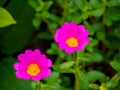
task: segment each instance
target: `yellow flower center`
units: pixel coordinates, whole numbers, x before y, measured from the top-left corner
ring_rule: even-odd
[[[67,39],[66,42],[69,47],[77,47],[78,46],[78,42],[77,38],[73,37],[71,37]]]
[[[38,65],[36,64],[32,64],[28,65],[27,69],[27,73],[32,76],[36,76],[40,71],[40,69]]]

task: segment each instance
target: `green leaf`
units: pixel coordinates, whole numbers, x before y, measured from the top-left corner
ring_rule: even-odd
[[[52,72],[49,78],[46,79],[47,83],[49,84],[60,83],[62,81],[59,79],[60,73],[56,72]],[[53,79],[53,77],[54,77],[54,78]]]
[[[93,35],[95,32],[95,30],[88,22],[84,21],[84,24],[87,30],[89,30],[90,35]]]
[[[48,2],[44,2],[44,6],[43,9],[47,11],[52,5],[53,3],[53,1],[46,1]]]
[[[120,63],[116,61],[112,61],[110,64],[113,68],[119,72],[120,72]]]
[[[51,48],[47,50],[47,54],[49,54],[53,55],[57,54],[57,50],[55,50]]]
[[[48,89],[53,90],[59,90],[60,86],[59,84],[61,81],[60,77],[59,79],[60,74],[57,72],[52,72],[49,78],[46,79],[47,83],[48,84],[46,84]]]
[[[112,20],[118,21],[119,19],[120,21],[120,12],[119,14],[120,10],[117,8],[108,8],[105,14],[106,16],[107,17]]]
[[[84,1],[82,0],[76,0],[74,1],[77,7],[82,9],[84,5]]]
[[[57,64],[55,65],[54,63],[53,69],[58,72],[63,73],[73,73],[73,69],[71,67],[73,66],[74,62],[75,61],[68,61],[66,62],[65,62],[61,64]]]
[[[88,87],[89,83],[89,82],[87,78],[83,72],[81,71],[77,73],[77,77],[79,81],[80,90],[85,90],[83,89],[88,90],[89,86]]]
[[[99,9],[102,8],[102,3],[98,0],[90,0],[90,3],[93,7],[98,9],[99,7]]]
[[[5,27],[12,24],[16,24],[16,22],[11,15],[7,10],[1,7],[0,8],[0,28],[3,27]]]
[[[38,7],[39,4],[34,0],[28,0],[31,7],[35,8],[34,9]]]
[[[82,16],[82,19],[86,20],[88,17],[88,12],[83,12],[81,18]]]
[[[73,67],[74,61],[67,61],[69,62],[65,62],[60,65],[60,69],[64,69],[62,70],[70,68],[72,65]]]
[[[45,19],[50,17],[50,13],[47,11],[43,11],[41,14],[42,18],[44,18]]]
[[[26,46],[26,43],[27,45],[33,33],[34,26],[33,28],[32,23],[31,17],[32,19],[34,15],[33,12],[33,11],[30,7],[27,0],[26,1],[22,0],[16,1],[17,0],[12,0],[8,6],[7,7],[7,8],[16,19],[18,24],[9,26],[10,27],[6,27],[3,29],[2,27],[0,30],[0,52],[5,54],[9,54],[9,55],[19,51],[20,50]],[[12,7],[15,5],[17,7]],[[24,11],[23,9],[24,7]]]
[[[50,21],[51,19],[52,21],[58,23],[56,22],[60,21],[60,19],[57,15],[50,13],[49,17]]]
[[[105,38],[105,32],[103,31],[99,31],[101,32],[97,32],[97,34],[96,34],[98,39],[100,40],[104,40]]]
[[[89,87],[93,89],[99,89],[99,86],[96,84],[89,84]]]
[[[110,19],[105,15],[104,14],[103,20],[104,24],[108,25],[106,26],[111,26],[112,24],[112,20]]]
[[[94,47],[98,44],[98,40],[96,39],[91,39],[90,37],[90,42],[87,46],[86,44],[86,49],[91,52],[95,49],[92,47]]]
[[[93,53],[88,53],[91,55],[92,59],[93,62],[100,63],[103,59],[103,58],[102,54],[101,54],[97,52],[91,52]]]
[[[53,38],[53,37],[50,32],[46,31],[44,32],[42,32],[38,34],[38,36],[40,39],[47,40],[52,40]]]
[[[47,53],[50,54],[54,55],[58,53],[59,50],[57,44],[56,43],[52,43],[51,46],[51,48],[47,50]]]
[[[117,79],[115,79],[110,81],[106,83],[105,82],[105,87],[110,88],[114,88],[115,87],[119,84],[119,80]]]
[[[36,13],[34,18],[33,19],[32,23],[33,23],[34,26],[38,29],[40,26],[42,22],[42,19],[41,14],[37,13]]]
[[[97,10],[93,10],[88,13],[92,16],[99,17],[103,14],[103,10],[101,9],[95,9]]]
[[[116,6],[120,3],[119,0],[110,0],[107,2],[107,6],[110,7]]]
[[[34,90],[35,89],[37,85],[36,82],[32,81],[34,82],[31,82],[31,86]]]
[[[86,76],[89,81],[90,82],[98,80],[101,82],[104,82],[105,81],[105,77],[104,73],[97,71],[88,71],[90,72],[86,73]]]
[[[98,22],[99,23],[95,23],[91,26],[96,30],[94,31],[103,31],[104,29],[104,25],[103,24]]]
[[[74,70],[71,68],[70,67],[72,67],[72,66],[74,63],[69,61],[69,60],[68,63],[59,64],[61,62],[58,60],[58,62],[55,63],[54,65],[53,68],[56,71],[60,73],[73,73]],[[69,64],[69,65],[68,64]],[[67,66],[68,65],[68,66]]]
[[[14,58],[12,57],[8,57],[6,58],[2,58],[4,59],[0,60],[0,73],[3,73],[1,74],[0,75],[1,79],[0,80],[0,89],[3,90],[10,90],[8,89],[15,90],[32,90],[30,82],[31,84],[31,81],[29,80],[25,81],[27,80],[22,80],[17,78],[15,75],[15,70],[13,68],[13,64],[18,61]]]
[[[60,85],[56,83],[55,83],[51,85],[47,85],[48,89],[51,90],[60,90]]]

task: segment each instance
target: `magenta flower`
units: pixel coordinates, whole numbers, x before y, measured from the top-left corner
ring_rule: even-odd
[[[21,79],[28,80],[28,79],[37,80],[35,81],[42,79],[42,78],[46,78],[50,76],[51,72],[51,70],[49,69],[52,65],[52,63],[50,59],[47,59],[45,55],[40,53],[41,52],[37,49],[35,49],[32,53],[32,50],[27,50],[26,49],[25,54],[19,54],[18,57],[19,62],[16,62],[14,65],[14,69],[17,70],[16,73],[16,77]]]
[[[58,47],[62,50],[65,50],[66,53],[70,54],[74,52],[75,51],[83,50],[85,46],[85,44],[88,44],[89,42],[88,36],[89,34],[88,30],[85,29],[84,25],[77,25],[76,22],[72,22],[68,23],[64,23],[61,28],[59,28],[56,30],[56,34],[54,36],[54,40],[58,43]]]

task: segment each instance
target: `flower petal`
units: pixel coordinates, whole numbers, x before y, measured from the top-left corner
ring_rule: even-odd
[[[25,51],[25,54],[32,54],[33,53],[31,49],[30,51],[29,49]]]
[[[24,54],[19,54],[18,56],[18,60],[21,61],[25,60],[24,59]]]
[[[40,74],[41,74],[42,78],[48,78],[50,76],[51,72],[51,70],[49,69],[46,69],[42,70]]]
[[[16,77],[21,79],[28,80],[32,77],[25,72],[20,70],[16,72]]]
[[[16,71],[16,77],[21,79],[22,77],[23,79],[22,73],[20,71]]]
[[[19,62],[15,63],[13,67],[14,67],[15,70],[18,70],[22,68],[21,63],[17,63]]]
[[[52,61],[49,59],[47,59],[47,66],[50,67],[52,66]]]
[[[35,49],[34,52],[34,54],[40,54],[41,53],[39,49]]]
[[[33,80],[37,81],[42,79],[42,77],[40,73],[36,76],[33,76],[32,79]]]

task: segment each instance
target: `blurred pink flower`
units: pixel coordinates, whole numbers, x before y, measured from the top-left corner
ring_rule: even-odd
[[[89,34],[88,30],[85,29],[84,25],[77,25],[76,22],[72,22],[68,23],[67,22],[63,24],[62,27],[57,29],[56,32],[54,36],[54,40],[58,43],[58,47],[62,50],[65,50],[66,53],[70,54],[74,52],[75,50],[80,51],[78,50],[83,50],[85,46],[85,44],[88,44],[89,42],[88,36]]]
[[[41,52],[37,49],[33,50],[35,51],[30,50],[26,50],[25,53],[26,54],[19,54],[18,57],[19,62],[16,62],[14,65],[14,69],[17,70],[16,73],[16,77],[22,79],[27,80],[31,79],[33,80],[37,80],[35,81],[42,79],[42,78],[46,78],[50,76],[51,72],[51,70],[49,69],[52,65],[52,63],[50,59],[47,59],[45,55],[40,53]]]

